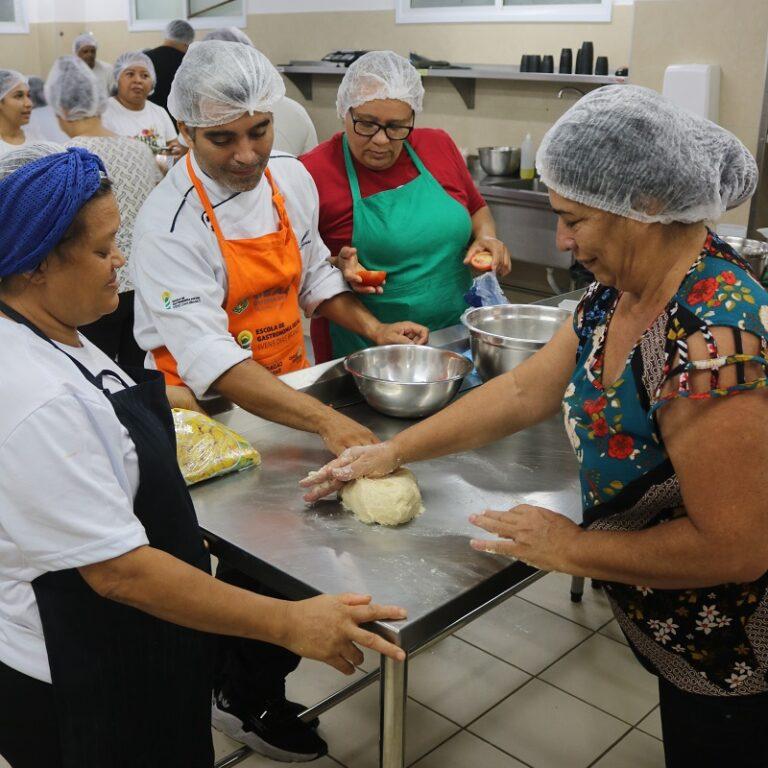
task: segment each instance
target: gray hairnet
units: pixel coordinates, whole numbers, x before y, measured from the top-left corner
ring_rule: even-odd
[[[95,48],[99,48],[97,42],[94,36],[89,33],[84,33],[77,36],[73,42],[73,49],[72,47],[73,54],[77,54],[82,47],[91,45]]]
[[[44,81],[41,77],[35,76],[29,76],[27,78],[30,91],[30,98],[35,108],[37,107],[46,106],[47,102],[44,96]]]
[[[183,44],[188,45],[194,40],[195,32],[193,27],[186,20],[180,19],[176,19],[169,22],[166,28],[165,33],[166,39]]]
[[[0,157],[0,181],[13,173],[20,168],[29,163],[49,155],[65,152],[66,148],[59,144],[51,142],[36,142],[38,143],[27,144],[20,148],[9,152]]]
[[[228,42],[236,42],[255,47],[252,41],[248,35],[236,27],[231,26],[229,27],[224,27],[213,30],[205,35],[204,41],[213,40],[218,40]]]
[[[675,105],[655,91],[637,86],[617,85],[600,88],[589,93],[564,114],[546,134],[537,153],[536,165],[543,181],[559,195],[579,203],[643,222],[673,223],[693,223],[717,219],[728,209],[739,205],[754,193],[757,181],[757,166],[749,151],[734,135],[717,125]]]
[[[275,104],[285,96],[285,86],[278,72],[265,56],[253,47],[238,43],[211,40],[193,43],[188,50],[173,80],[168,99],[168,110],[176,119],[192,127],[207,127],[229,123],[241,117],[246,113],[271,112]]]
[[[48,102],[58,117],[68,121],[74,121],[101,115],[107,107],[107,96],[103,83],[98,80],[88,65],[76,56],[64,56],[55,61],[45,85],[45,93]]]
[[[17,86],[20,84],[28,85],[27,78],[18,71],[5,69],[0,69],[0,101]]]
[[[341,82],[337,96],[337,112],[339,117],[343,119],[350,108],[357,107],[366,102],[374,100],[393,99],[405,102],[417,113],[422,112],[424,90],[420,75],[410,61],[391,51],[373,51],[364,55],[349,66]]]
[[[127,52],[120,55],[114,63],[113,71],[114,83],[113,89],[116,93],[117,84],[122,73],[127,69],[138,66],[147,69],[154,85],[157,81],[156,72],[152,60],[144,53],[139,50],[134,52]]]

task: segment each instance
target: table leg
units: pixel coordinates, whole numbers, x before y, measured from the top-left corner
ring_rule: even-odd
[[[574,576],[572,577],[570,595],[571,601],[576,603],[581,602],[584,588],[584,578]]]
[[[382,655],[381,659],[380,702],[380,768],[405,768],[405,713],[407,694],[407,670],[408,660],[399,662]]]

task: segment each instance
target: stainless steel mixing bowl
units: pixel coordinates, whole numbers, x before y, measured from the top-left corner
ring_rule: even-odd
[[[454,352],[433,347],[416,345],[388,345],[368,348],[349,355],[344,362],[345,369],[351,374],[361,393],[371,407],[384,414],[402,418],[418,418],[430,415],[444,407],[457,393],[465,376],[471,372],[473,366],[469,360]]]
[[[521,154],[520,148],[506,146],[504,147],[482,147],[478,149],[478,152],[480,164],[485,173],[492,176],[507,176],[512,175],[517,172],[520,166]]]
[[[478,373],[484,381],[514,368],[546,344],[563,322],[572,317],[569,311],[555,307],[521,304],[509,304],[471,309],[463,315],[462,321],[469,331],[473,360]]]

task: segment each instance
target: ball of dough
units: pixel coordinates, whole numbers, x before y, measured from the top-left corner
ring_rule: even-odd
[[[390,475],[380,478],[362,478],[352,481],[345,485],[341,491],[341,499],[343,507],[351,512],[362,522],[369,524],[377,523],[382,525],[395,526],[408,522],[424,511],[420,491],[414,475],[410,470],[402,468]]]

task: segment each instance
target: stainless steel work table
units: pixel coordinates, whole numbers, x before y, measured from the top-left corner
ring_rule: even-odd
[[[473,551],[468,539],[484,534],[468,522],[468,514],[488,508],[505,509],[522,502],[554,509],[578,521],[581,516],[576,462],[559,418],[477,450],[412,465],[423,494],[426,513],[398,529],[364,525],[342,510],[338,501],[323,501],[311,508],[304,504],[298,481],[331,458],[319,437],[276,425],[237,409],[216,417],[242,432],[263,454],[261,467],[200,485],[191,492],[197,513],[214,553],[289,598],[300,599],[321,593],[356,592],[371,594],[376,602],[399,604],[408,610],[407,621],[376,623],[372,628],[413,655],[510,597],[540,575],[535,569],[508,559]],[[303,713],[307,721],[380,676],[381,704],[380,764],[384,768],[403,768],[408,661],[400,663],[382,657],[380,669]],[[389,438],[413,422],[386,417],[368,408],[338,364],[327,364],[284,377],[290,384],[339,407],[344,413],[371,428],[382,439]],[[458,327],[433,334],[431,343],[463,351],[469,347],[464,331]],[[251,752],[245,747],[216,764],[233,766]],[[481,383],[474,375],[466,381],[464,391]]]

